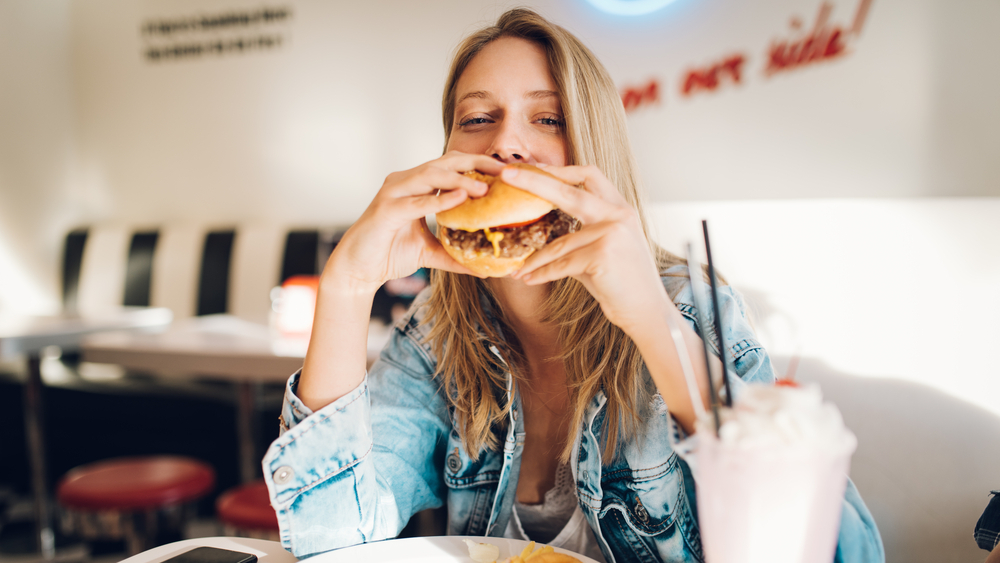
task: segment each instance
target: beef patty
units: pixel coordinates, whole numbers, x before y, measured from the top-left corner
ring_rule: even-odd
[[[523,256],[533,250],[537,250],[556,238],[577,231],[580,222],[559,209],[555,209],[533,223],[524,226],[501,229],[491,229],[491,232],[504,234],[499,243],[499,257],[514,258]],[[483,230],[472,232],[444,227],[439,227],[444,229],[444,235],[452,247],[458,248],[466,255],[474,255],[494,252],[493,246]]]

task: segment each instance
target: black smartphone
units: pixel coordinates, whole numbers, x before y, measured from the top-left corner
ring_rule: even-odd
[[[161,563],[257,563],[257,556],[252,554],[210,547],[198,547],[165,560]]]

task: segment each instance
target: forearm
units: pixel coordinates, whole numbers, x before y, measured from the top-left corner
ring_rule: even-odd
[[[345,280],[333,274],[337,269],[332,260],[324,275],[320,286],[311,337],[298,388],[298,396],[308,408],[315,412],[346,394],[359,385],[363,379],[366,371],[368,329],[374,292],[371,288],[353,286]]]
[[[638,347],[657,389],[665,401],[672,416],[689,433],[694,433],[695,412],[677,348],[672,338],[667,338],[673,325],[681,331],[686,351],[692,366],[698,393],[703,405],[707,407],[709,398],[705,357],[702,340],[689,325],[672,302],[664,295],[648,315],[644,326],[630,331],[630,336]],[[712,369],[717,372],[720,368],[718,357],[711,355]]]
[[[991,552],[986,559],[984,563],[1000,563],[1000,544],[998,544]]]

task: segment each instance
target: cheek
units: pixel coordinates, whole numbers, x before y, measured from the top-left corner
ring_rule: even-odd
[[[458,131],[454,131],[449,138],[446,151],[454,150],[469,154],[476,154],[485,153],[489,147],[489,141],[482,136],[474,135]]]
[[[568,144],[563,137],[558,139],[549,139],[543,146],[541,152],[534,154],[539,161],[559,166],[565,166],[570,164],[570,157]]]

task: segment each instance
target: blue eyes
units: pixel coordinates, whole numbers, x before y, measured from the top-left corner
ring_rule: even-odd
[[[533,122],[544,126],[560,128],[564,126],[564,120],[560,118],[541,118]],[[490,123],[489,118],[479,117],[473,117],[459,122],[459,127],[464,127],[480,125]]]

